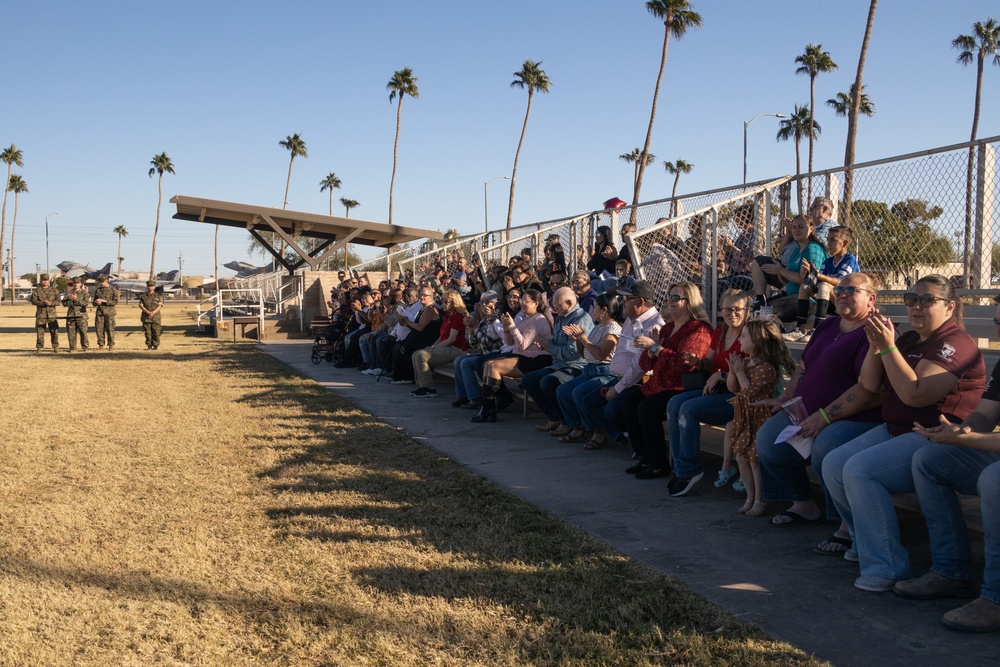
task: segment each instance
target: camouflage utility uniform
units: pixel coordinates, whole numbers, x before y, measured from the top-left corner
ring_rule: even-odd
[[[119,300],[119,292],[115,287],[108,285],[101,285],[96,289],[92,303],[96,306],[95,324],[98,346],[102,350],[106,343],[109,349],[113,349],[115,342],[116,312],[116,306]]]
[[[67,308],[67,323],[68,345],[71,352],[76,349],[77,336],[79,336],[81,348],[85,351],[89,350],[88,325],[86,310],[89,300],[89,294],[77,283],[67,291],[63,301]]]
[[[141,319],[145,335],[147,349],[157,349],[160,343],[161,329],[161,311],[163,304],[163,298],[161,294],[147,292],[139,296],[140,305],[142,312]]]
[[[53,285],[37,287],[31,295],[31,303],[36,306],[36,313],[35,322],[37,338],[35,350],[40,351],[45,347],[45,330],[49,330],[53,352],[59,349],[58,323],[56,317],[56,308],[60,301],[58,289]],[[48,282],[48,275],[44,273],[42,282]]]

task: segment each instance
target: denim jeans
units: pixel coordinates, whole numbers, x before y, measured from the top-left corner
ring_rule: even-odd
[[[554,421],[562,421],[563,417],[556,399],[556,391],[562,382],[559,377],[553,375],[559,371],[563,371],[567,373],[579,373],[581,369],[565,368],[559,370],[551,366],[529,372],[522,376],[520,385],[532,399],[547,418]]]
[[[939,446],[915,432],[893,437],[884,423],[879,425],[829,453],[822,468],[828,491],[840,515],[847,524],[859,556],[861,575],[896,580],[908,579],[911,575],[908,553],[900,542],[898,522],[891,495],[915,491],[912,467],[913,457],[920,448]]]
[[[675,395],[668,403],[666,412],[670,446],[673,458],[675,474],[683,478],[691,478],[703,471],[703,467],[699,459],[701,423],[719,426],[724,425],[733,419],[734,409],[728,402],[734,395],[730,393],[704,395],[700,389]]]
[[[791,424],[786,412],[781,411],[770,418],[758,431],[756,442],[757,452],[760,463],[761,479],[764,499],[770,501],[807,501],[813,498],[812,489],[806,470],[810,462],[819,479],[825,495],[826,518],[832,520],[840,519],[823,478],[823,462],[830,452],[877,426],[878,422],[869,422],[845,420],[836,422],[822,429],[814,440],[811,458],[805,459],[787,442],[774,443],[782,430]]]
[[[595,428],[600,428],[613,440],[621,436],[625,430],[624,423],[616,420],[616,415],[620,413],[619,406],[622,398],[622,394],[617,395],[609,401],[601,393],[601,387],[588,384],[582,385],[588,388],[587,393],[582,394],[581,401],[583,408],[582,412],[593,421]],[[617,382],[617,378],[613,378],[608,384],[609,387]]]
[[[468,355],[457,358],[454,362],[454,379],[456,398],[460,400],[466,399],[470,400],[482,397],[482,393],[480,381],[482,377],[483,369],[486,361],[501,355],[500,351],[483,354]]]
[[[556,389],[556,398],[562,417],[562,422],[567,426],[574,428],[582,427],[588,431],[595,430],[595,422],[589,418],[586,410],[583,405],[583,397],[595,389],[599,392],[601,387],[617,382],[618,378],[611,373],[607,364],[588,364],[583,370],[582,374],[563,383]]]
[[[370,369],[372,365],[371,361],[373,358],[371,354],[372,341],[374,340],[376,336],[373,332],[370,331],[361,335],[359,343],[362,360]]]
[[[922,448],[913,456],[912,467],[914,484],[926,522],[930,538],[933,572],[952,579],[972,579],[975,575],[967,528],[957,494],[980,495],[985,547],[985,568],[981,595],[993,602],[1000,604],[1000,452],[993,452],[952,445],[938,445]]]

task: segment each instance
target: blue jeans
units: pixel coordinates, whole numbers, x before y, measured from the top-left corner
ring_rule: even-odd
[[[583,395],[581,401],[583,408],[582,412],[593,421],[595,428],[600,428],[613,440],[621,436],[625,430],[624,423],[616,421],[615,415],[620,412],[619,407],[622,395],[619,394],[609,401],[601,394],[601,387],[587,384],[589,391]],[[612,377],[608,385],[610,387],[617,383],[617,378]]]
[[[583,370],[582,374],[563,383],[556,389],[556,399],[562,415],[562,420],[565,425],[576,429],[582,425],[585,430],[591,431],[596,428],[594,420],[590,419],[583,405],[583,397],[596,389],[599,393],[600,388],[617,382],[618,378],[611,373],[607,364],[588,364]]]
[[[367,341],[367,347],[365,344],[366,341],[362,340],[361,350],[363,358],[370,368],[382,368],[384,359],[382,357],[380,343],[390,335],[387,333],[382,333],[369,337]]]
[[[827,488],[840,515],[847,524],[859,556],[861,575],[896,580],[908,579],[911,575],[908,553],[900,542],[898,522],[891,495],[915,491],[912,469],[913,456],[922,448],[939,446],[915,432],[893,437],[884,423],[879,425],[829,453],[826,458],[823,473]]]
[[[562,421],[563,417],[557,402],[556,392],[562,381],[554,375],[558,371],[564,371],[568,373],[579,373],[581,369],[574,369],[570,368],[558,369],[551,366],[529,372],[522,376],[520,385],[550,421]]]
[[[724,425],[733,419],[734,409],[728,402],[734,395],[730,393],[704,395],[700,389],[682,393],[673,397],[667,405],[667,421],[670,446],[674,462],[675,473],[678,477],[691,478],[703,471],[703,467],[699,459],[701,423],[719,426]]]
[[[826,519],[836,520],[840,518],[823,479],[823,462],[830,452],[877,426],[878,422],[868,422],[845,420],[836,422],[822,429],[814,440],[811,457],[805,460],[788,442],[774,443],[782,430],[791,424],[786,412],[781,411],[770,418],[758,431],[756,441],[757,452],[760,463],[761,479],[764,499],[770,501],[807,501],[813,498],[812,488],[806,470],[810,462],[819,479],[825,495]]]
[[[481,398],[482,392],[479,380],[481,379],[485,362],[490,359],[500,356],[501,352],[497,351],[483,354],[458,357],[454,362],[454,380],[456,396],[458,400]]]
[[[914,483],[930,536],[933,571],[950,579],[972,579],[975,575],[967,528],[957,494],[980,495],[985,547],[985,566],[981,595],[1000,605],[1000,453],[952,445],[938,445],[921,448],[913,457],[912,468]]]

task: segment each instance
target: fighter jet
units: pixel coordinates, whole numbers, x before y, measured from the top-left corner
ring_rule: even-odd
[[[146,280],[114,279],[109,281],[110,284],[121,291],[129,292],[137,294],[141,294],[146,292],[147,287]],[[156,292],[169,293],[182,289],[178,281],[180,277],[180,270],[173,270],[165,275],[165,279],[156,281]]]
[[[84,264],[71,261],[64,261],[56,265],[62,272],[64,278],[69,279],[85,275],[87,279],[96,280],[97,276],[101,274],[110,275],[112,272],[112,263],[107,263],[102,269],[94,269]]]
[[[263,273],[274,271],[273,265],[267,265],[259,267],[244,261],[233,261],[222,265],[226,268],[237,272],[236,278],[244,278]]]

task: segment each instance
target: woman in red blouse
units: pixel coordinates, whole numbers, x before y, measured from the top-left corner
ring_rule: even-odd
[[[667,404],[672,397],[682,392],[682,374],[696,368],[689,362],[690,358],[702,359],[710,349],[712,332],[698,286],[688,282],[671,284],[662,312],[666,323],[659,332],[659,340],[644,336],[637,337],[633,343],[644,350],[638,359],[641,368],[651,373],[647,382],[623,391],[619,407],[618,421],[624,425],[639,462],[625,470],[639,479],[652,479],[666,476],[670,473],[663,424]]]

